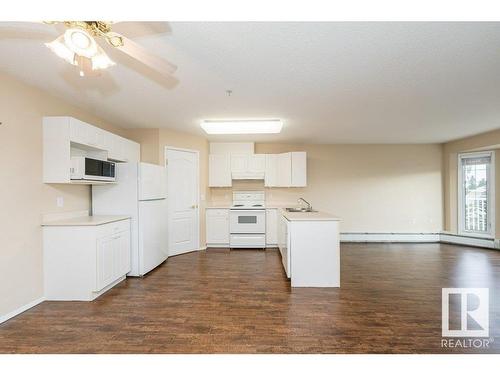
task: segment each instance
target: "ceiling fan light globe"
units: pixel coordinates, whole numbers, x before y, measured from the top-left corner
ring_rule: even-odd
[[[83,56],[88,58],[92,58],[98,51],[97,48],[97,44],[94,38],[85,30],[81,28],[70,28],[65,31],[64,36],[64,42],[68,49],[69,49],[79,56]]]
[[[65,37],[61,36],[49,43],[45,43],[46,46],[55,54],[67,62],[73,65],[75,65],[74,56],[75,58],[75,53],[67,47],[67,46],[64,42],[64,38]]]
[[[74,45],[81,49],[85,49],[89,48],[91,43],[90,39],[87,34],[86,34],[82,32],[75,32],[71,34],[71,40]]]
[[[102,48],[98,47],[98,53],[91,58],[92,62],[92,69],[95,70],[102,70],[110,67],[116,65],[114,61],[112,61],[104,51]]]

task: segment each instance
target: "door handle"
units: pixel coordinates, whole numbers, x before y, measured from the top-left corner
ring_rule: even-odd
[[[195,209],[199,207],[198,206],[197,204],[194,205],[193,206],[192,204],[191,209]]]

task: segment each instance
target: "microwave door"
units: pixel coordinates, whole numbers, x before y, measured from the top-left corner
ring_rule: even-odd
[[[110,178],[114,178],[115,176],[115,166],[113,163],[107,162],[103,162],[102,165],[102,176],[105,177]]]
[[[85,161],[85,175],[88,176],[98,176],[98,177],[102,176],[102,161],[88,158],[86,158]]]

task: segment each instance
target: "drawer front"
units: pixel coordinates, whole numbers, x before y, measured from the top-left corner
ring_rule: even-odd
[[[229,209],[210,209],[210,208],[206,210],[207,214],[207,216],[211,217],[215,217],[220,216],[227,217],[229,214]]]
[[[230,248],[236,248],[240,247],[243,248],[265,248],[265,234],[230,234]]]
[[[101,238],[119,233],[126,231],[130,231],[130,219],[126,219],[128,220],[123,220],[115,222],[105,224],[98,226],[97,231],[97,238]]]

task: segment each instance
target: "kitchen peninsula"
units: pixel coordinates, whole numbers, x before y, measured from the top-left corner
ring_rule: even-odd
[[[340,249],[339,218],[322,212],[290,212],[285,209],[280,209],[281,217],[278,232],[278,244],[286,274],[291,280],[291,287],[340,287]]]

